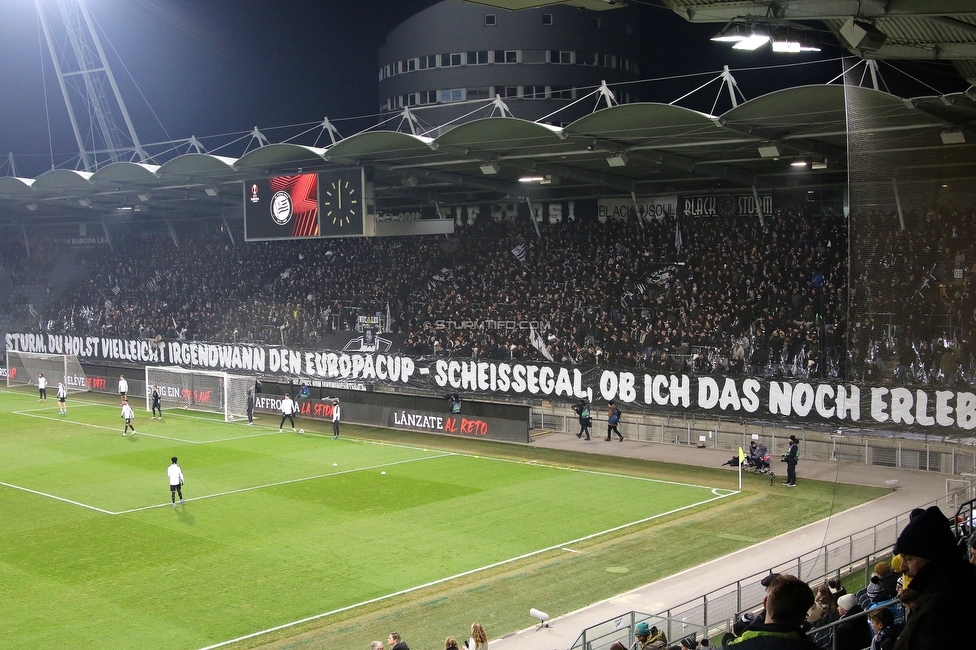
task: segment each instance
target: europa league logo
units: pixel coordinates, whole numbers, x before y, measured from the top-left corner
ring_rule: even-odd
[[[277,225],[282,226],[286,225],[290,220],[292,216],[292,200],[290,194],[285,191],[278,191],[272,197],[270,204],[270,211],[272,218]]]

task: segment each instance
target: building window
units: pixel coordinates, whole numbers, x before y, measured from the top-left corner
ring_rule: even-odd
[[[496,14],[484,14],[484,26],[492,26],[496,25]]]
[[[401,70],[404,72],[410,72],[416,70],[417,59],[411,59],[401,61]]]
[[[592,53],[576,52],[575,60],[577,64],[584,65],[596,65],[599,54]]]
[[[616,55],[604,55],[603,60],[603,66],[609,68],[616,68]]]
[[[573,92],[572,87],[564,86],[552,86],[550,95],[552,99],[573,99]]]
[[[542,24],[545,26],[549,26],[553,24],[553,15],[550,13],[542,13]]]
[[[524,97],[527,99],[546,99],[546,87],[541,85],[534,85],[532,86],[525,86],[524,93]]]
[[[474,51],[466,53],[466,65],[480,65],[488,63],[488,51]]]
[[[502,90],[501,94],[503,98],[507,98],[514,99],[518,98],[519,94],[518,89],[519,91],[519,86],[504,86]]]
[[[480,88],[468,88],[465,93],[467,101],[474,100],[488,99],[490,96],[489,87],[482,87]]]
[[[437,67],[437,55],[428,55],[426,56],[419,57],[419,69],[433,69]]]
[[[594,29],[601,29],[601,18],[597,17],[594,17],[591,24]]]
[[[446,54],[440,54],[440,63],[441,67],[460,66],[462,61],[462,57],[460,53],[456,53]]]
[[[441,103],[450,103],[463,101],[463,89],[445,89],[440,91],[439,98]]]
[[[434,90],[430,90],[426,91],[421,91],[419,94],[419,104],[433,104],[437,103],[438,96],[438,92]]]
[[[496,50],[494,53],[494,64],[504,63],[509,64],[518,62],[518,50]]]

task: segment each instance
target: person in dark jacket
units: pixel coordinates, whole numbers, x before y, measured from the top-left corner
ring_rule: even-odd
[[[390,646],[390,650],[409,650],[408,646],[401,638],[400,634],[397,632],[391,632],[386,643]]]
[[[814,596],[808,585],[797,577],[787,574],[776,577],[768,586],[764,604],[766,611],[765,624],[750,624],[740,636],[723,643],[723,647],[732,650],[817,650],[817,646],[807,639],[801,629],[810,608],[814,602]]]
[[[882,561],[875,564],[874,571],[866,588],[866,594],[874,604],[881,603],[895,598],[896,594],[895,588],[898,574],[892,571],[891,567],[886,561]]]
[[[590,440],[590,431],[592,420],[591,418],[590,407],[586,400],[582,400],[573,407],[574,412],[578,415],[580,430],[576,437],[581,438],[585,435],[585,440]]]
[[[871,642],[870,650],[892,650],[899,634],[901,626],[896,627],[894,623],[895,619],[893,612],[887,608],[875,608],[870,611],[868,615],[868,620],[874,633],[874,636]]]
[[[864,611],[853,594],[846,594],[838,599],[837,606],[840,617],[835,629],[835,639],[834,650],[862,650],[870,645],[873,636],[864,616],[856,617]]]
[[[789,435],[789,449],[783,460],[787,463],[787,481],[783,484],[790,487],[796,487],[796,466],[798,462],[798,441],[795,435]]]
[[[899,536],[893,551],[902,556],[902,571],[912,578],[899,598],[910,605],[905,626],[894,646],[894,650],[940,650],[945,647],[944,636],[947,631],[956,630],[970,620],[976,608],[976,568],[962,557],[948,519],[935,505],[911,520]]]

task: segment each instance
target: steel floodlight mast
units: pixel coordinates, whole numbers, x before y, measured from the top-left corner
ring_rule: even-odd
[[[48,7],[50,0],[35,0],[36,11],[57,76],[79,150],[81,163],[86,171],[94,171],[103,164],[131,159],[136,156],[140,162],[147,162],[148,157],[141,145],[113,74],[106,58],[93,21],[84,0],[55,0],[60,20],[52,20],[54,11]],[[123,116],[124,128],[115,120],[115,109]],[[90,133],[82,133],[82,127],[91,124]]]

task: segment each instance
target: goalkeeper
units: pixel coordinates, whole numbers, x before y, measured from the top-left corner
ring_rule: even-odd
[[[177,507],[176,500],[177,494],[180,499],[180,504],[185,503],[181,489],[184,483],[184,479],[181,467],[178,463],[177,457],[172,457],[172,463],[167,470],[171,493],[171,499],[174,509]]]

